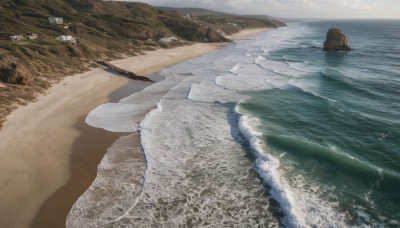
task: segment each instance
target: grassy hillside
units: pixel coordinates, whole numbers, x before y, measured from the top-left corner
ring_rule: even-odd
[[[190,15],[193,21],[200,25],[204,27],[209,27],[218,32],[226,34],[230,34],[238,32],[243,29],[252,28],[263,28],[261,27],[275,28],[279,27],[286,26],[286,24],[280,21],[273,19],[268,16],[264,15],[244,15],[230,14],[206,9],[198,8],[182,8],[160,7],[156,8],[167,11],[176,11],[183,15]]]
[[[180,13],[185,15],[188,14],[194,16],[205,16],[218,15],[227,14],[229,13],[220,12],[212,10],[200,8],[182,8],[164,7],[160,7],[156,6],[156,8],[166,11],[176,11]]]
[[[236,16],[225,16],[223,21],[215,18],[201,17],[194,20],[185,18],[179,12],[162,10],[143,3],[124,2],[93,0],[0,0],[0,124],[11,111],[19,104],[24,104],[35,99],[35,94],[43,91],[66,75],[69,75],[87,70],[91,66],[97,66],[93,63],[99,59],[114,59],[124,55],[134,55],[139,54],[144,50],[153,50],[161,47],[165,48],[183,45],[188,45],[192,42],[224,42],[229,41],[216,31],[223,31],[227,33],[237,31],[233,29],[220,29]],[[10,35],[21,35],[25,36],[38,33],[38,38],[33,40],[10,41]],[[240,19],[235,19],[235,23],[240,23],[240,28],[251,27],[263,27],[268,25],[262,22],[251,23],[245,22]],[[61,35],[70,35],[77,38],[77,44],[56,40],[56,37]],[[48,20],[51,16],[64,18],[64,24],[49,24]],[[159,38],[175,36],[180,40],[171,42],[158,42]]]

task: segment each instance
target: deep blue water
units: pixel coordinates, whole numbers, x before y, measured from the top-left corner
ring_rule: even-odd
[[[260,39],[257,45],[264,46],[262,57],[258,63],[267,70],[274,73],[274,78],[281,77],[288,84],[254,92],[244,92],[252,98],[240,103],[240,112],[256,118],[260,122],[253,127],[260,133],[268,152],[279,159],[283,175],[294,191],[299,191],[312,198],[317,197],[316,202],[326,204],[333,208],[335,213],[342,214],[347,225],[400,226],[400,20],[343,20],[341,21],[314,21],[290,24],[288,27],[267,33],[272,40]],[[333,27],[338,27],[347,37],[353,50],[346,52],[321,52],[326,32]]]

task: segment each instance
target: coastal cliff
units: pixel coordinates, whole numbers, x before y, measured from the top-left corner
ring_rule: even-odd
[[[65,76],[87,71],[91,67],[97,67],[96,61],[114,59],[141,54],[144,51],[192,44],[192,42],[230,42],[213,26],[197,17],[184,15],[176,11],[162,10],[143,3],[90,0],[1,0],[0,4],[0,13],[2,17],[0,21],[0,81],[4,84],[0,89],[0,128],[2,122],[8,114],[19,105],[23,105],[30,101],[35,99],[36,94],[45,90]],[[265,23],[253,24],[250,19],[242,17],[243,25],[240,29],[259,27],[268,27],[269,18],[264,19]],[[61,23],[50,24],[50,17],[62,18]],[[224,28],[238,27],[227,22]]]

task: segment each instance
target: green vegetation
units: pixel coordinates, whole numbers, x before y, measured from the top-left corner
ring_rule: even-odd
[[[230,34],[238,32],[243,29],[254,28],[261,28],[265,27],[270,28],[275,28],[279,27],[286,26],[286,24],[280,21],[276,20],[264,15],[234,15],[201,8],[178,8],[162,7],[158,7],[159,9],[167,11],[176,11],[183,15],[190,15],[192,20],[198,24],[202,27],[209,27],[216,31],[226,34]]]

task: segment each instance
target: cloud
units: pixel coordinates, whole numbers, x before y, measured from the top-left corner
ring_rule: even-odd
[[[329,0],[329,2],[336,4],[342,8],[349,9],[360,10],[365,9],[369,10],[373,8],[376,4],[371,1],[365,0],[350,0],[352,1],[346,0]]]
[[[243,14],[255,13],[256,14],[268,14],[279,17],[396,17],[400,17],[400,0],[138,0],[155,6],[188,7],[196,7],[212,9],[214,10],[228,12]]]

